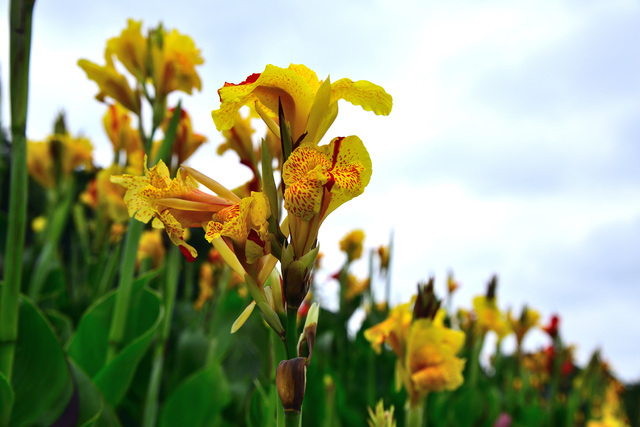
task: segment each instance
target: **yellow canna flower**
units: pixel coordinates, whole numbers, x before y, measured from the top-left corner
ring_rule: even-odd
[[[252,191],[251,196],[243,198],[240,202],[215,213],[212,220],[207,223],[205,238],[211,243],[213,239],[224,237],[231,241],[234,251],[239,260],[247,264],[252,264],[260,258],[270,252],[270,243],[268,237],[268,219],[271,214],[268,198],[262,193]]]
[[[181,168],[176,178],[171,179],[166,165],[161,161],[151,169],[147,168],[145,158],[144,167],[144,176],[123,175],[110,177],[112,182],[122,185],[127,189],[124,200],[128,207],[129,215],[146,224],[153,218],[153,228],[165,228],[172,242],[179,247],[187,259],[193,261],[197,256],[197,251],[184,241],[185,230],[190,227],[204,226],[210,221],[213,214],[236,203],[236,197],[225,191],[224,196],[230,199],[209,194],[198,189],[198,184],[192,175],[197,174],[198,179],[209,187],[219,185],[211,180],[203,182],[206,177],[191,169]]]
[[[525,307],[522,312],[521,316],[518,318],[512,318],[510,309],[507,313],[507,318],[510,325],[516,336],[518,348],[522,345],[523,338],[532,327],[536,326],[540,318],[540,314],[536,311],[527,307]]]
[[[114,54],[119,61],[124,65],[127,70],[141,82],[145,81],[148,75],[147,68],[147,41],[141,31],[142,21],[136,21],[129,18],[127,27],[122,32],[120,36],[112,38],[108,40],[106,49],[108,54]]]
[[[293,151],[283,166],[282,176],[285,185],[284,206],[292,217],[289,226],[297,256],[307,253],[317,238],[318,229],[328,214],[347,201],[362,194],[371,177],[371,161],[365,146],[357,136],[350,136],[345,138],[335,138],[329,145],[319,146],[302,146]]]
[[[495,298],[490,299],[485,296],[478,296],[473,299],[474,310],[477,316],[477,325],[483,334],[490,330],[494,331],[498,336],[499,341],[511,332],[510,327],[503,315],[498,308],[496,304]]]
[[[159,42],[153,42],[151,54],[153,66],[153,76],[156,98],[163,99],[171,92],[178,90],[191,94],[193,89],[201,90],[201,80],[195,69],[196,66],[204,63],[200,51],[190,37],[180,33],[174,29],[169,33],[160,28],[162,34]]]
[[[370,282],[368,278],[360,280],[351,274],[347,274],[346,278],[345,287],[346,285],[345,300],[350,301],[367,290],[369,287]]]
[[[382,344],[386,342],[392,349],[399,359],[403,359],[405,352],[405,347],[412,318],[411,303],[406,303],[394,307],[390,312],[386,320],[364,331],[364,337],[371,343],[372,347],[376,353],[380,353]]]
[[[204,135],[198,134],[193,132],[190,115],[183,109],[181,109],[181,114],[176,131],[176,134],[173,146],[173,153],[176,155],[178,164],[181,164],[187,160],[207,139]],[[166,132],[170,120],[176,108],[172,108],[166,116],[162,126],[163,131]]]
[[[201,264],[200,270],[198,286],[199,284],[199,292],[197,300],[193,304],[195,310],[199,311],[203,308],[206,301],[213,297],[214,285],[214,273],[212,265],[206,262]]]
[[[124,149],[128,157],[143,152],[143,146],[141,141],[139,132],[131,127],[131,117],[128,110],[117,103],[109,105],[104,117],[103,122],[104,128],[113,146],[114,153]]]
[[[346,252],[349,262],[360,258],[362,254],[363,246],[365,235],[364,231],[360,229],[352,231],[343,237],[339,242],[341,251]]]
[[[440,310],[434,320],[426,318],[417,319],[412,323],[408,338],[406,359],[405,364],[407,371],[407,377],[405,381],[410,383],[407,389],[412,393],[422,396],[432,391],[454,390],[463,383],[462,371],[466,362],[456,356],[464,344],[465,336],[464,332],[445,328],[442,322],[445,315],[444,310]]]
[[[27,169],[29,174],[40,184],[45,187],[50,188],[54,186],[57,179],[55,168],[57,163],[59,165],[61,176],[68,176],[78,167],[83,166],[87,169],[93,169],[92,156],[93,146],[87,138],[83,137],[74,138],[67,134],[55,134],[50,136],[44,142],[38,142],[28,141],[27,146]]]
[[[158,229],[146,230],[141,235],[138,248],[136,265],[139,265],[144,258],[151,258],[153,267],[158,267],[164,263],[165,254],[165,250],[161,234]]]
[[[78,64],[85,72],[88,78],[96,82],[99,88],[99,93],[95,96],[99,101],[104,102],[107,96],[116,101],[126,108],[138,115],[140,114],[141,103],[139,95],[130,86],[125,76],[118,72],[115,68],[108,52],[107,53],[107,64],[103,66],[98,65],[85,59],[79,59]]]
[[[221,131],[230,129],[235,123],[237,111],[244,105],[257,105],[256,109],[261,109],[273,120],[277,120],[279,104],[281,101],[286,120],[291,124],[291,133],[294,144],[306,132],[304,141],[315,145],[320,141],[337,116],[338,108],[337,101],[343,99],[368,111],[372,111],[378,115],[389,115],[392,105],[392,97],[379,86],[364,80],[354,82],[346,77],[331,84],[329,80],[320,81],[315,72],[303,65],[290,64],[287,69],[268,64],[263,72],[250,75],[245,81],[239,84],[226,83],[218,92],[220,97],[221,107],[211,113],[217,129]]]
[[[453,278],[453,273],[449,272],[447,279],[447,290],[449,295],[453,294],[460,286],[458,282]]]

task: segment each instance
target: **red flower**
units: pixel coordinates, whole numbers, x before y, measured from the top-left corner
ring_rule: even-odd
[[[550,323],[542,328],[545,332],[547,332],[552,339],[556,338],[558,334],[559,322],[559,318],[557,315],[553,315],[551,319]]]

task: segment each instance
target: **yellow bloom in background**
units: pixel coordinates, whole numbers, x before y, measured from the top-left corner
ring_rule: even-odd
[[[390,248],[389,246],[383,246],[385,245],[378,247],[378,255],[380,259],[380,272],[385,275],[388,271],[390,262],[391,253]]]
[[[495,298],[490,299],[485,296],[478,296],[473,299],[474,312],[475,311],[477,318],[477,325],[481,330],[482,335],[483,334],[490,330],[494,331],[498,336],[499,341],[511,332],[510,327],[502,312],[501,313],[496,304]]]
[[[151,258],[153,267],[158,267],[164,263],[165,254],[165,250],[160,230],[155,229],[153,230],[145,230],[142,234],[139,241],[136,264],[139,265],[142,260],[146,258]]]
[[[507,318],[512,330],[515,333],[518,347],[521,347],[524,336],[526,335],[531,328],[537,325],[540,318],[540,314],[536,311],[527,307],[525,307],[522,312],[521,316],[518,318],[513,318],[511,314],[511,309],[507,313]]]
[[[445,328],[442,322],[445,314],[444,310],[440,310],[434,320],[425,318],[413,320],[408,338],[406,359],[407,379],[410,383],[409,389],[421,396],[432,391],[454,390],[463,383],[462,371],[466,362],[456,356],[464,344],[465,336],[464,332]]]
[[[161,26],[157,31],[161,32],[159,39],[152,41],[152,48],[151,55],[153,66],[153,76],[156,98],[163,99],[171,92],[178,90],[191,94],[193,89],[201,90],[201,80],[194,67],[204,63],[200,51],[190,37],[180,33],[174,29],[170,32],[166,32]]]
[[[114,153],[124,149],[128,157],[136,154],[140,155],[144,152],[139,132],[131,127],[131,118],[129,110],[116,103],[109,105],[103,119],[104,128],[113,146]]]
[[[192,127],[191,119],[188,113],[183,109],[181,109],[181,114],[176,131],[176,134],[173,146],[173,153],[176,155],[178,164],[184,163],[207,139],[204,135],[194,133]],[[175,110],[175,108],[170,109],[163,122],[162,128],[165,133]]]
[[[93,147],[90,141],[84,137],[80,137],[74,138],[67,134],[55,134],[50,136],[43,142],[28,141],[27,146],[27,171],[38,183],[47,188],[53,188],[57,180],[56,171],[56,163],[59,165],[61,176],[68,176],[76,169],[82,166],[86,169],[93,169],[93,160],[92,153]]]
[[[127,26],[118,37],[111,38],[107,42],[107,54],[114,54],[116,57],[132,75],[142,82],[146,80],[148,74],[147,69],[147,40],[142,34],[141,26],[143,21],[136,21],[129,18]]]
[[[340,246],[340,250],[346,253],[349,261],[350,262],[360,258],[362,254],[363,248],[363,243],[365,238],[365,234],[363,230],[358,229],[352,231],[343,237],[339,242]]]
[[[203,308],[206,301],[213,297],[214,285],[214,273],[212,265],[209,263],[205,262],[201,265],[200,269],[198,285],[199,285],[199,292],[197,300],[193,304],[195,310],[199,311]]]
[[[197,257],[197,251],[183,240],[186,228],[204,226],[210,221],[213,214],[236,203],[236,201],[209,194],[199,190],[196,180],[183,167],[179,171],[177,177],[172,180],[167,167],[162,161],[150,169],[147,168],[145,158],[144,171],[144,176],[123,175],[110,177],[112,182],[122,185],[127,189],[124,200],[128,207],[129,215],[146,224],[153,218],[152,226],[156,228],[165,228],[172,242],[177,245],[188,259],[192,260]],[[225,193],[225,196],[234,197]]]
[[[85,72],[88,78],[96,82],[99,88],[99,92],[95,98],[101,102],[105,102],[105,98],[109,97],[121,104],[123,106],[136,114],[140,114],[141,103],[139,94],[132,89],[125,76],[117,71],[107,51],[106,59],[108,64],[101,66],[85,59],[79,59],[78,64]]]
[[[359,279],[351,274],[347,274],[345,283],[346,289],[345,294],[345,298],[348,302],[360,295],[368,289],[369,289],[370,282],[368,278],[364,279]]]
[[[242,106],[256,104],[274,120],[278,119],[278,104],[282,102],[285,118],[291,125],[291,133],[294,144],[307,131],[304,142],[317,144],[322,138],[337,116],[338,108],[337,101],[343,99],[366,110],[379,115],[389,115],[392,105],[392,97],[379,86],[364,80],[354,82],[350,79],[344,78],[332,83],[322,91],[321,88],[324,82],[319,80],[315,72],[303,65],[290,64],[287,69],[268,64],[263,72],[250,75],[245,81],[239,84],[226,83],[218,92],[220,97],[221,107],[211,113],[217,129],[221,131],[230,129],[235,124],[236,113]]]
[[[449,295],[453,294],[460,286],[458,282],[454,280],[453,275],[453,273],[449,273],[447,279],[447,290]]]
[[[330,213],[342,204],[363,193],[370,180],[372,170],[370,157],[362,141],[356,135],[343,138],[336,138],[327,146],[302,146],[293,151],[283,166],[283,180],[285,184],[284,205],[290,216],[290,229],[296,253],[300,256],[308,251],[316,239],[319,226]]]
[[[372,347],[376,353],[380,354],[382,344],[386,342],[398,357],[399,359],[403,359],[405,354],[405,348],[412,319],[411,303],[406,303],[394,307],[389,314],[386,320],[364,331],[364,337],[371,343]]]
[[[47,221],[46,217],[42,216],[38,216],[32,220],[31,226],[33,231],[36,233],[40,233],[41,232],[45,229],[47,222]]]
[[[270,252],[270,243],[268,237],[268,219],[271,214],[268,198],[263,193],[253,192],[250,197],[245,197],[238,203],[214,214],[212,220],[208,222],[205,228],[206,232],[205,237],[210,243],[214,238],[225,237],[231,241],[234,251],[240,260],[248,264],[252,264],[260,258]]]

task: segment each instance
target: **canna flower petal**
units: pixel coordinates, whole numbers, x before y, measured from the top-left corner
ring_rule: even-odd
[[[517,318],[512,317],[510,309],[507,313],[507,319],[510,325],[516,336],[516,340],[519,347],[520,346],[525,336],[531,328],[537,325],[540,318],[540,314],[536,311],[528,307],[525,307],[522,312],[521,316]]]
[[[271,118],[277,119],[279,103],[282,103],[285,117],[290,124],[293,141],[297,141],[307,132],[304,142],[317,145],[337,116],[337,101],[343,99],[368,111],[386,115],[391,112],[392,98],[381,87],[366,81],[353,82],[349,79],[342,79],[332,84],[327,80],[327,88],[318,78],[315,72],[303,65],[290,64],[287,69],[268,64],[263,72],[250,75],[246,80],[238,84],[227,83],[218,91],[221,103],[220,109],[212,111],[212,116],[217,129],[221,131],[228,130],[234,125],[236,118],[235,114],[242,106],[258,104],[259,108],[266,111]]]
[[[131,123],[131,117],[128,110],[117,103],[109,105],[103,120],[104,128],[113,146],[115,152],[124,149],[128,156],[143,151],[143,146],[140,137],[139,132],[132,128]]]
[[[125,76],[119,73],[112,64],[101,66],[84,59],[79,59],[78,64],[86,73],[88,78],[96,82],[100,90],[96,97],[99,101],[104,102],[105,97],[108,96],[115,100],[134,113],[139,114],[140,110],[140,98],[131,88]]]
[[[396,355],[400,358],[404,357],[408,334],[412,319],[411,303],[406,303],[397,306],[391,310],[386,320],[364,331],[365,337],[371,344],[375,352],[380,354],[381,345],[386,342],[392,349]]]
[[[141,31],[142,21],[136,21],[129,18],[127,26],[118,37],[111,38],[107,42],[107,52],[115,55],[118,60],[123,64],[128,71],[140,81],[143,82],[147,79],[147,41]]]
[[[153,227],[158,228],[165,228],[172,242],[178,246],[186,257],[195,259],[197,252],[183,240],[187,228],[203,226],[210,220],[213,214],[235,204],[233,202],[221,197],[205,193],[198,189],[198,185],[185,168],[180,169],[176,178],[171,179],[167,166],[161,161],[151,169],[147,169],[145,157],[143,176],[124,175],[111,177],[112,182],[122,185],[127,189],[124,200],[128,207],[129,215],[142,222],[148,223],[153,217]]]
[[[286,188],[284,197],[286,209],[293,215],[305,221],[309,220],[315,215],[319,215],[321,222],[328,214],[347,201],[362,194],[371,177],[371,161],[367,151],[360,139],[354,135],[346,138],[336,138],[329,145],[320,147],[306,146],[297,148],[289,157],[283,166],[283,178]]]
[[[465,337],[465,333],[436,325],[434,321],[425,318],[416,320],[412,323],[408,339],[406,361],[406,366],[414,390],[421,394],[432,391],[454,390],[463,383],[462,371],[465,361],[456,357],[457,352],[462,348]]]
[[[337,81],[331,85],[331,99],[330,103],[333,103],[340,99],[344,99],[354,105],[361,106],[364,110],[373,112],[377,115],[389,115],[392,108],[392,97],[380,86],[364,80],[354,82],[346,77]]]
[[[156,96],[160,99],[165,99],[168,94],[176,90],[191,94],[193,89],[201,90],[202,84],[195,67],[204,63],[202,56],[191,37],[180,33],[174,29],[168,33],[159,28],[162,33],[162,42],[153,44],[152,51],[153,73]]]
[[[474,312],[475,310],[477,317],[477,324],[483,334],[490,330],[494,331],[498,336],[499,341],[511,332],[510,327],[505,317],[498,308],[495,299],[496,298],[490,299],[485,296],[478,296],[473,299]]]
[[[252,264],[258,259],[269,252],[268,229],[268,219],[271,214],[268,199],[263,193],[252,192],[250,197],[245,197],[238,203],[222,210],[213,215],[213,219],[205,227],[205,238],[210,242],[221,237],[226,237],[232,240],[237,253],[241,251],[248,264]]]
[[[343,237],[339,242],[340,250],[347,254],[348,260],[350,262],[360,258],[362,254],[363,248],[363,244],[365,237],[364,231],[360,229],[357,229],[352,231]]]

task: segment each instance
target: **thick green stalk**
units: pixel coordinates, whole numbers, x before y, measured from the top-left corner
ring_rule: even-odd
[[[300,427],[302,418],[301,413],[298,413],[294,411],[287,411],[284,413],[285,425],[287,427]]]
[[[299,336],[297,332],[297,309],[288,307],[287,310],[286,342],[287,354],[288,359],[298,357],[298,352],[297,348],[298,340]]]
[[[426,427],[427,421],[425,415],[427,396],[421,398],[419,403],[415,405],[410,405],[406,410],[406,418],[405,425],[408,427]]]
[[[164,279],[164,286],[163,298],[165,314],[159,336],[157,338],[155,351],[153,356],[151,376],[147,392],[144,412],[143,417],[143,425],[146,427],[151,427],[156,425],[157,414],[158,410],[158,399],[164,361],[164,350],[169,337],[173,308],[175,301],[177,285],[179,277],[180,253],[177,246],[172,246],[170,250],[166,265],[166,273]]]
[[[0,302],[0,371],[10,383],[11,380],[18,327],[18,301],[22,276],[22,258],[25,238],[27,195],[26,149],[26,131],[28,92],[28,81],[33,9],[36,0],[11,0],[10,5],[10,102],[11,106],[12,160],[9,205],[8,234],[6,244],[5,272],[3,289]]]
[[[129,223],[124,245],[124,252],[121,258],[119,283],[116,297],[115,306],[109,333],[107,356],[107,363],[113,360],[120,350],[121,345],[124,335],[131,294],[138,244],[142,231],[144,227],[144,223],[132,218]]]

